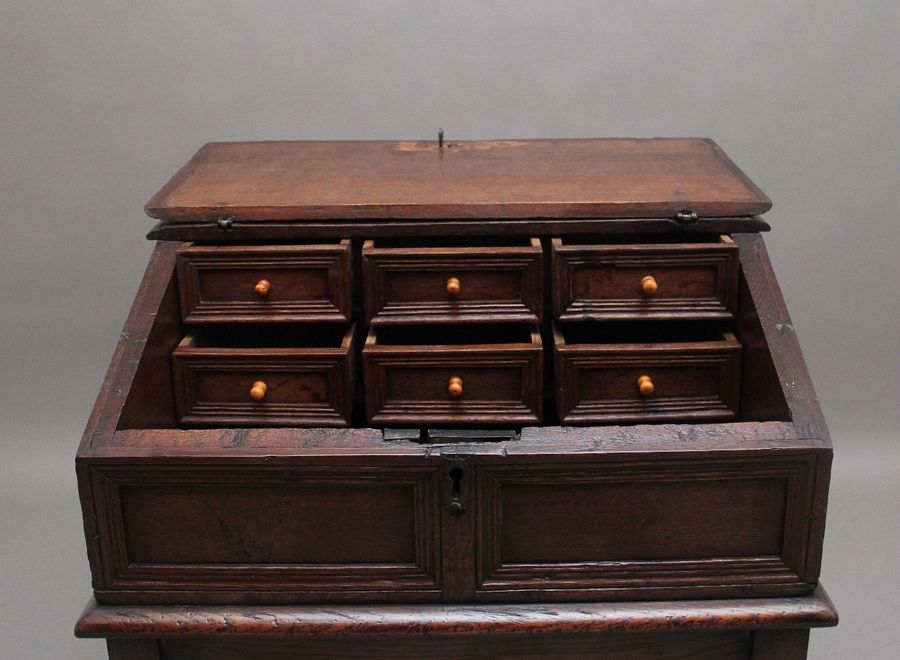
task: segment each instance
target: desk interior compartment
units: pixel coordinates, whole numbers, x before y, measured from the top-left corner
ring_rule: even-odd
[[[650,321],[696,320],[717,321],[733,319],[736,313],[739,263],[738,247],[729,236],[717,236],[674,239],[643,243],[633,243],[607,239],[552,238],[551,243],[553,282],[553,316],[562,321]]]
[[[181,425],[216,426],[347,426],[351,421],[354,387],[354,351],[355,325],[290,325],[214,326],[192,329],[172,352],[176,412]]]
[[[507,424],[540,423],[542,416],[542,390],[543,354],[540,334],[536,326],[462,325],[429,327],[425,332],[420,326],[371,327],[362,352],[367,419],[374,424]]]
[[[630,423],[665,421],[715,421],[735,419],[739,411],[741,356],[741,346],[732,332],[694,324],[659,327],[642,324],[634,326],[610,326],[595,324],[555,324],[553,329],[556,400],[559,419],[563,424]]]
[[[188,243],[179,248],[176,256],[182,315],[186,323],[342,322],[352,319],[351,270],[351,241],[346,240],[300,244],[254,245],[203,245]]]
[[[543,318],[543,252],[539,238],[505,237],[501,240],[469,237],[450,238],[413,242],[406,240],[379,239],[365,241],[362,251],[364,303],[366,320],[373,325],[409,323],[512,322],[537,323]]]

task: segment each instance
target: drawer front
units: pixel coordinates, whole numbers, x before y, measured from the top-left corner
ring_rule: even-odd
[[[554,276],[553,304],[555,317],[562,321],[595,320],[716,320],[732,319],[735,315],[739,258],[737,246],[726,236],[716,243],[624,245],[584,245],[570,244],[558,238],[552,239],[552,257]]]
[[[440,347],[400,346],[381,347],[369,341],[363,351],[367,419],[374,424],[510,424],[539,423],[542,418],[542,352],[539,335],[535,329],[533,336],[536,344],[517,344],[490,346],[444,346]]]
[[[339,467],[239,465],[223,466],[195,465],[98,467],[93,471],[94,489],[101,499],[99,528],[104,552],[104,584],[98,586],[99,599],[139,589],[143,597],[152,599],[154,593],[178,603],[178,592],[209,592],[209,602],[268,602],[355,601],[361,599],[415,599],[416,594],[429,594],[432,601],[440,595],[438,468],[428,465]]]
[[[809,530],[808,513],[814,485],[815,458],[808,456],[777,458],[643,460],[636,458],[605,463],[570,465],[500,463],[478,467],[478,526],[477,593],[480,600],[576,600],[631,599],[659,597],[700,597],[705,594],[739,596],[762,590],[772,595],[785,588],[796,592],[811,588],[806,576],[806,540]]]
[[[182,316],[186,323],[340,321],[351,320],[352,314],[350,282],[351,264],[350,240],[329,245],[249,246],[200,246],[188,244],[177,250],[177,267]]]
[[[539,322],[543,315],[543,253],[538,239],[531,239],[529,246],[424,248],[379,248],[371,241],[366,241],[362,252],[366,319],[373,325],[399,323],[496,322]]]
[[[565,344],[557,327],[555,335],[556,402],[560,421],[565,424],[656,422],[682,420],[703,421],[728,420],[736,417],[739,405],[740,361],[741,345],[728,333],[722,341],[704,342],[682,342],[667,344]]]
[[[350,423],[354,392],[353,361],[353,331],[351,327],[344,346],[339,349],[261,349],[196,348],[182,344],[172,353],[176,410],[180,424],[206,426],[346,426]]]

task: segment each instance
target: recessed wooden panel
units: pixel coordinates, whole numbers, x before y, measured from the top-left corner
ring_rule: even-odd
[[[120,493],[129,561],[134,563],[167,564],[333,564],[415,563],[415,531],[413,492],[409,486],[319,484],[307,486],[124,486]]]
[[[177,266],[182,315],[186,323],[339,321],[347,321],[352,317],[350,240],[343,240],[334,244],[252,246],[215,246],[186,244],[177,251]],[[265,283],[263,296],[256,288],[261,283]]]
[[[94,479],[106,502],[101,527],[104,539],[107,589],[128,591],[138,585],[147,592],[208,591],[212,603],[218,599],[213,592],[259,594],[260,590],[291,593],[290,602],[309,602],[319,598],[352,600],[355,594],[376,590],[383,596],[392,592],[439,592],[438,502],[439,488],[437,469],[427,466],[334,468],[204,467],[113,468],[95,471]]]
[[[449,322],[539,322],[543,314],[543,254],[539,239],[530,239],[528,246],[414,247],[380,247],[379,242],[367,241],[362,251],[366,318],[371,324]],[[456,288],[448,292],[448,281],[455,280]]]
[[[750,479],[710,481],[672,481],[641,483],[555,484],[502,485],[501,562],[506,563],[702,559],[710,557],[774,556],[781,554],[787,479]]]
[[[492,601],[512,592],[522,599],[634,599],[643,593],[664,597],[694,597],[708,592],[731,596],[750,595],[754,589],[798,591],[808,588],[804,576],[806,559],[802,552],[809,526],[801,520],[811,491],[815,460],[800,457],[780,459],[701,459],[661,461],[629,461],[579,465],[502,463],[478,466],[478,596]]]
[[[555,317],[563,321],[596,320],[600,321],[631,320],[720,320],[734,318],[736,306],[738,263],[738,248],[728,237],[721,237],[716,243],[590,244],[556,238],[552,239],[553,287],[553,304]],[[653,278],[653,292],[644,291],[643,282],[646,277]]]

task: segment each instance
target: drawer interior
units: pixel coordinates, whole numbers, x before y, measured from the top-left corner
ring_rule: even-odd
[[[322,348],[347,348],[352,334],[352,329],[346,324],[253,324],[251,325],[218,325],[192,329],[178,346],[182,348],[217,348],[234,349],[257,348],[294,348],[299,349]]]
[[[452,345],[456,346],[494,344],[534,344],[533,330],[530,326],[522,325],[508,324],[506,325],[485,325],[481,326],[461,325],[446,325],[429,327],[426,333],[421,327],[408,326],[394,326],[377,328],[373,333],[377,345],[388,346],[408,345],[412,346],[435,345]]]
[[[468,248],[473,247],[540,247],[540,240],[536,238],[530,238],[526,236],[445,236],[443,237],[394,237],[378,238],[367,242],[367,246],[378,249],[401,248],[414,248],[412,249],[439,247]]]
[[[634,323],[612,324],[590,323],[556,324],[557,335],[567,345],[590,344],[647,344],[722,341],[727,332],[720,326],[706,323],[693,322],[659,325],[652,325],[645,323]]]

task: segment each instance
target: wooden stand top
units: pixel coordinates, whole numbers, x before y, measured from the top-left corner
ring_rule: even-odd
[[[167,223],[213,222],[224,217],[230,221],[273,222],[436,220],[444,221],[488,219],[581,218],[672,218],[685,211],[700,217],[751,217],[769,210],[771,202],[711,140],[691,138],[627,139],[506,140],[447,142],[346,141],[291,141],[208,143],[145,205],[146,213]]]
[[[148,637],[221,635],[266,636],[430,635],[477,635],[636,632],[660,632],[678,630],[752,630],[823,627],[836,626],[839,615],[824,589],[820,586],[809,595],[794,597],[640,602],[491,605],[343,606],[110,606],[90,601],[75,628],[75,635],[82,638],[127,636]]]

